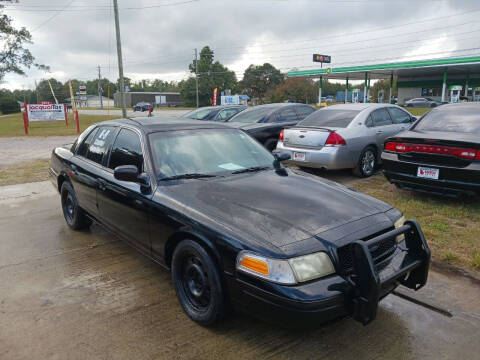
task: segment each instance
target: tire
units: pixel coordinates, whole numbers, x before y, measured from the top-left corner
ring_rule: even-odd
[[[90,218],[88,218],[83,210],[78,206],[78,202],[76,198],[75,193],[71,184],[67,180],[62,184],[61,191],[61,201],[62,209],[64,216],[66,222],[69,227],[74,230],[79,230],[87,228],[91,225],[92,222]]]
[[[273,152],[276,148],[278,140],[276,139],[268,139],[264,144],[264,146],[268,151]]]
[[[360,177],[368,177],[373,175],[377,166],[377,153],[375,148],[371,146],[367,146],[362,152],[359,159],[357,166],[353,169],[354,174]]]
[[[407,104],[406,107],[413,107],[413,105],[411,104]]]
[[[185,313],[194,321],[202,325],[206,326],[214,324],[222,318],[226,307],[219,273],[217,268],[211,257],[203,247],[195,241],[189,240],[184,240],[179,243],[175,249],[172,260],[172,279],[178,299]]]
[[[435,108],[437,105],[438,104],[432,103],[430,106],[431,108]]]

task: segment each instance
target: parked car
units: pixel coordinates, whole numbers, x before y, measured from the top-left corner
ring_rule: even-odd
[[[178,299],[187,315],[193,320],[204,325],[212,324],[221,318],[229,307],[287,326],[317,324],[350,314],[365,325],[375,319],[378,302],[400,284],[418,290],[427,282],[430,252],[418,223],[405,220],[400,211],[378,200],[330,181],[296,170],[290,170],[280,163],[289,156],[274,156],[244,132],[219,123],[157,117],[126,119],[101,122],[90,127],[82,133],[73,145],[54,148],[51,159],[50,175],[55,188],[59,190],[63,214],[68,226],[75,230],[87,227],[95,219],[144,254],[170,270]]]
[[[432,110],[424,115],[412,128],[386,140],[382,160],[384,167],[384,174],[390,182],[401,188],[450,195],[466,194],[471,195],[480,195],[480,103],[459,103],[445,105]]]
[[[385,139],[409,127],[416,118],[398,106],[386,104],[341,104],[326,107],[311,114],[295,126],[281,132],[276,150],[281,153],[288,153],[291,157],[291,161],[303,167],[327,169],[353,169],[355,174],[364,177],[370,176],[375,172]]]
[[[406,101],[405,102],[405,106],[408,107],[427,108],[432,107],[430,108],[436,107],[442,104],[442,103],[433,99],[427,97],[425,97],[420,98],[416,98]]]
[[[282,129],[296,124],[310,114],[316,109],[308,105],[295,103],[275,103],[273,104],[261,105],[250,108],[236,115],[228,120],[228,124],[232,126],[243,130],[256,139],[267,149],[272,152],[275,149],[279,135]]]
[[[152,111],[153,111],[153,105],[147,102],[140,102],[133,106],[133,111],[139,111],[143,112],[145,111],[149,111],[150,106]]]
[[[228,121],[231,117],[247,108],[247,106],[241,105],[226,105],[224,106],[216,106],[202,107],[191,111],[187,113],[182,116],[184,118],[199,120],[219,121],[221,122]]]

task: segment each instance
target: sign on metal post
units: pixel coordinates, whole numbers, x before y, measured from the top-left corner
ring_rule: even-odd
[[[26,109],[28,116],[29,121],[33,122],[46,121],[65,121],[65,109],[64,104],[50,104],[46,105],[40,104],[28,104]]]
[[[217,98],[218,88],[214,88],[213,93],[213,106],[216,106],[217,104]]]
[[[331,56],[327,55],[315,54],[313,54],[313,62],[327,63],[331,63]]]

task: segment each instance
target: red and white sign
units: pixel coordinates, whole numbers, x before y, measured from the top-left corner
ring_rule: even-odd
[[[27,106],[28,118],[29,122],[42,121],[65,121],[65,104],[28,104]]]
[[[438,179],[439,177],[439,169],[434,168],[418,167],[417,176],[419,177],[431,179]]]
[[[49,101],[48,101],[41,101],[40,104],[43,105],[49,105],[53,103]]]

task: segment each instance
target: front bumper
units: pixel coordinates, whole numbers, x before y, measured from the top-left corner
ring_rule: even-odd
[[[366,325],[375,319],[379,301],[400,285],[417,290],[421,288],[427,281],[430,258],[430,251],[419,226],[415,221],[407,221],[403,227],[386,233],[367,241],[356,241],[352,247],[354,262],[354,273],[348,276],[333,275],[316,281],[293,286],[287,286],[269,283],[239,273],[237,277],[231,276],[227,279],[232,306],[238,310],[270,322],[287,327],[311,327],[348,315]],[[370,249],[390,237],[394,237],[405,233],[405,242],[400,244],[390,257],[378,264],[374,263]]]
[[[276,148],[276,152],[281,153],[286,153],[290,154],[291,158],[289,161],[299,166],[313,168],[321,168],[331,170],[354,168],[359,157],[348,150],[347,146],[328,146],[318,149],[290,146],[286,146],[283,141],[279,141]],[[294,160],[294,153],[305,153],[305,161],[298,161]]]

